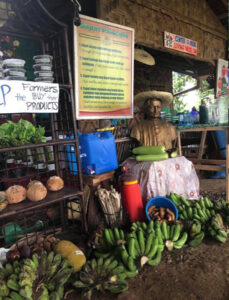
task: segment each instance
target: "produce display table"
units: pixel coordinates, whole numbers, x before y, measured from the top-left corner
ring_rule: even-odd
[[[201,132],[201,138],[199,151],[198,156],[197,158],[189,159],[194,163],[195,169],[200,170],[214,171],[225,170],[226,172],[226,198],[228,202],[229,200],[229,180],[228,176],[229,162],[229,136],[228,131],[229,127],[227,126],[213,126],[211,127],[205,127],[199,128],[195,127],[191,128],[180,128],[177,130],[178,134],[178,151],[179,155],[182,155],[181,134],[181,133],[186,132]],[[218,131],[219,130],[225,130],[226,132],[226,159],[224,160],[207,159],[203,159],[204,145],[205,147],[207,133],[210,132],[214,131]],[[218,165],[222,164],[226,165],[226,167]]]
[[[164,196],[172,192],[179,194],[186,198],[191,199],[199,199],[199,180],[192,162],[185,158],[186,157],[180,156],[182,157],[171,158],[163,161],[147,162],[138,162],[134,159],[129,158],[122,164],[125,168],[127,176],[134,176],[138,181],[140,185],[142,197],[144,205],[150,198],[158,196]]]

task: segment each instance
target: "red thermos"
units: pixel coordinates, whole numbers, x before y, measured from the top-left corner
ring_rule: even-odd
[[[130,181],[124,181],[123,188],[123,202],[126,213],[129,215],[131,223],[132,222],[139,221],[143,221],[144,219],[144,215],[143,204],[141,194],[140,187],[137,180],[134,180]]]

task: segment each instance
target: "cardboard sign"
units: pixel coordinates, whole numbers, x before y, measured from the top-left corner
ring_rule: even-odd
[[[167,49],[168,48],[196,56],[197,54],[197,42],[186,38],[166,31],[164,33],[164,45]]]
[[[80,16],[81,20],[81,25],[74,28],[74,50],[75,72],[75,81],[76,111],[77,119],[100,119],[123,118],[129,118],[133,116],[133,72],[134,50],[134,29],[92,18],[84,16]]]
[[[59,85],[57,84],[40,82],[18,81],[12,81],[0,80],[0,114],[13,113],[57,113],[59,108]]]

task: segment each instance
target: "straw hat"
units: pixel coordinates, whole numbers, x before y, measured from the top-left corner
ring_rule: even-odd
[[[155,60],[149,53],[144,50],[137,48],[135,48],[134,53],[134,59],[138,61],[147,65],[155,65]]]
[[[173,99],[173,95],[171,93],[162,91],[146,91],[137,94],[134,99],[136,105],[141,109],[144,103],[147,99],[156,99],[160,101],[161,101],[161,108],[163,109],[169,106]]]

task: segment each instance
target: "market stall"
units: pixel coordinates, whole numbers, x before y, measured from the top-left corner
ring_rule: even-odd
[[[9,14],[1,31],[4,35],[2,66],[0,109],[0,247],[0,299],[56,299],[93,299],[95,294],[103,294],[107,297],[127,291],[129,278],[135,278],[148,267],[157,267],[167,253],[178,253],[184,248],[199,246],[206,239],[218,243],[226,243],[229,223],[229,205],[225,199],[216,200],[199,194],[199,181],[192,161],[181,155],[180,131],[192,131],[187,128],[180,129],[160,117],[161,110],[172,105],[173,95],[167,91],[171,90],[170,74],[165,67],[166,61],[171,58],[170,50],[166,50],[165,59],[160,59],[159,49],[148,49],[151,45],[146,35],[146,50],[134,47],[134,29],[120,24],[78,14],[81,7],[77,0],[66,2],[66,11],[62,12],[63,2],[25,1],[14,2],[3,1],[3,9]],[[151,68],[159,62],[163,65],[155,80],[149,83],[153,90],[139,83],[134,92],[134,58],[136,62]],[[190,63],[184,56],[169,63],[170,67],[176,64],[183,70],[187,67],[197,68],[199,73],[213,68],[200,59]],[[100,12],[101,17],[108,9],[107,17],[114,18],[123,4],[101,1]],[[204,146],[206,132],[213,129],[205,126],[201,144],[201,151]],[[197,161],[199,168],[204,168],[202,157],[200,152]],[[195,55],[197,48],[195,42],[189,49]],[[137,4],[133,3],[133,10],[138,15]],[[63,20],[69,17],[69,27]],[[14,63],[22,64],[16,69]],[[228,127],[213,127],[218,130]],[[69,33],[73,33],[73,43]],[[178,134],[178,154],[176,148]],[[214,160],[216,165],[222,160]],[[154,53],[158,55],[158,59],[153,57]]]

